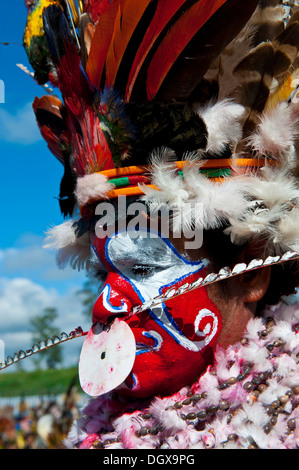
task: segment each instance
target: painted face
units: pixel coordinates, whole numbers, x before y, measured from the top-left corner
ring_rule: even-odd
[[[156,394],[165,395],[173,393],[183,386],[194,381],[212,359],[212,346],[221,330],[221,318],[217,308],[209,298],[205,288],[201,288],[170,300],[152,309],[125,319],[132,306],[140,305],[145,301],[165,292],[170,287],[176,288],[188,281],[193,281],[205,275],[209,261],[205,259],[191,261],[182,255],[169,240],[154,232],[143,230],[136,237],[136,232],[117,232],[105,238],[92,237],[92,246],[96,255],[108,273],[106,281],[93,309],[93,322],[110,323],[113,317],[123,317],[134,335],[136,344],[136,356],[131,372],[118,390],[125,395],[133,395],[137,397],[149,397]]]

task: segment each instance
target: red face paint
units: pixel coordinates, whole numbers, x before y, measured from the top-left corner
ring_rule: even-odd
[[[134,335],[136,343],[136,358],[131,372],[119,389],[124,395],[132,395],[138,397],[149,397],[155,395],[165,395],[173,393],[183,386],[192,382],[201,374],[212,358],[212,347],[221,329],[221,319],[218,309],[208,296],[206,288],[200,288],[172,299],[151,310],[147,310],[126,320]],[[122,317],[127,315],[133,306],[137,305],[164,292],[170,287],[177,288],[186,282],[191,282],[206,274],[207,259],[192,262],[183,257],[168,240],[160,237],[141,237],[133,239],[126,233],[122,234],[115,233],[112,237],[102,239],[92,236],[92,243],[95,252],[108,273],[103,289],[93,308],[93,320],[104,324],[114,316]]]

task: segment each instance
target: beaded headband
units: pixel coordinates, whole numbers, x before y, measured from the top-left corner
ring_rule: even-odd
[[[104,198],[112,199],[121,196],[137,196],[145,194],[140,185],[159,190],[157,186],[151,183],[149,174],[150,166],[129,166],[101,171],[99,174],[107,177],[107,184],[115,185],[115,189],[108,191]],[[259,169],[264,167],[266,163],[271,167],[277,166],[277,162],[263,158],[258,159],[248,158],[238,158],[234,159],[219,159],[201,160],[199,172],[211,181],[217,183],[221,183],[224,178],[233,177],[236,173],[239,174],[257,173]],[[186,164],[186,161],[177,161],[175,164],[178,170],[178,174],[183,177],[183,169]]]

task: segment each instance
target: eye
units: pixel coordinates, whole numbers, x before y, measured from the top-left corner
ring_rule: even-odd
[[[139,265],[135,265],[130,269],[132,269],[132,273],[137,276],[146,277],[150,276],[154,271],[154,267],[153,266]]]

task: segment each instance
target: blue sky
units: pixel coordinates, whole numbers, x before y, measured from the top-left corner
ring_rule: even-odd
[[[6,355],[31,346],[31,338],[28,325],[28,317],[38,315],[44,307],[55,306],[60,314],[57,324],[61,331],[70,331],[79,325],[83,327],[86,322],[81,312],[81,305],[75,293],[82,286],[86,278],[84,273],[77,273],[69,269],[60,272],[56,266],[54,254],[46,251],[42,248],[44,235],[48,228],[63,222],[57,199],[60,181],[63,171],[61,163],[54,157],[41,137],[37,126],[32,108],[34,97],[43,95],[47,92],[31,78],[18,68],[16,64],[23,64],[31,70],[26,54],[21,44],[27,15],[27,10],[22,0],[15,2],[4,2],[0,19],[0,42],[10,42],[10,46],[0,45],[0,78],[5,84],[5,102],[0,104],[0,153],[1,169],[0,184],[1,218],[0,241],[0,338],[4,341]]]
[[[0,193],[2,202],[1,207],[3,226],[0,234],[2,247],[9,247],[19,239],[20,234],[27,232],[42,234],[49,224],[56,224],[61,222],[56,196],[58,192],[59,182],[62,172],[62,166],[50,152],[41,137],[35,122],[31,104],[36,96],[41,96],[45,94],[45,90],[16,66],[17,62],[23,64],[30,68],[25,51],[21,46],[12,44],[8,46],[1,46],[0,51],[1,62],[0,77],[4,82],[5,88],[5,103],[0,104],[0,130],[1,160],[2,164]],[[22,36],[27,12],[22,0],[10,4],[6,2],[5,14],[1,15],[0,24],[0,42],[22,43]]]

